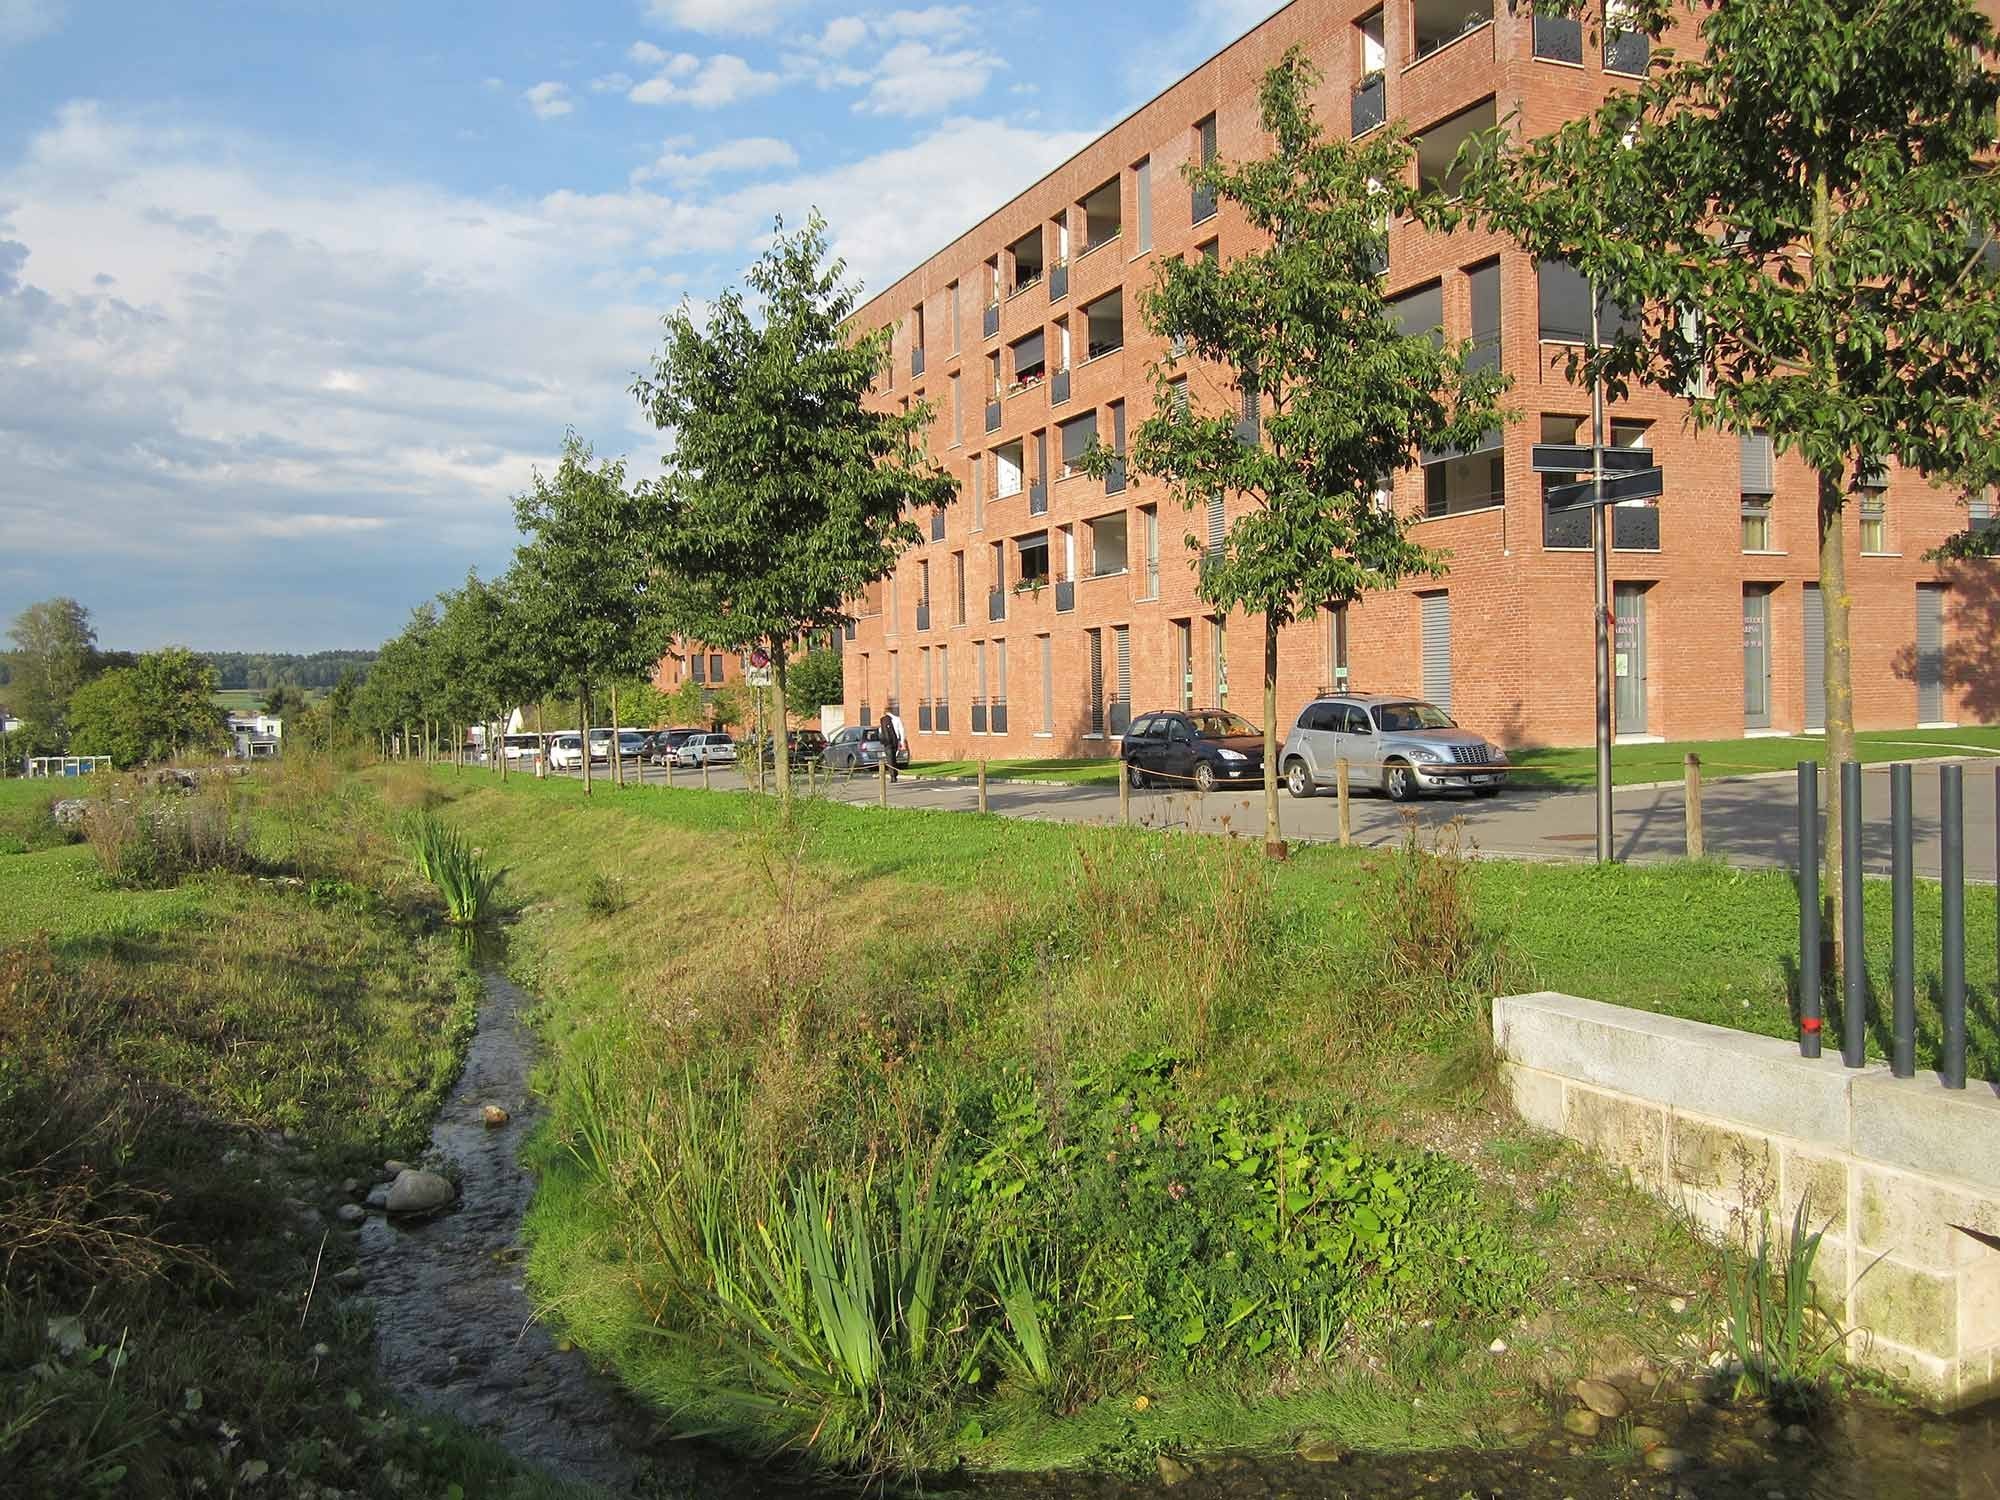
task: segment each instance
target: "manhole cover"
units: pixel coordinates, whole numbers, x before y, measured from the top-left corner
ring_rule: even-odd
[[[1595,842],[1596,833],[1573,833],[1569,834],[1542,835],[1542,840],[1550,842],[1581,843]]]

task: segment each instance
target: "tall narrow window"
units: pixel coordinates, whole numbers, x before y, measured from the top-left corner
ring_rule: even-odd
[[[1194,153],[1196,162],[1203,167],[1211,166],[1216,157],[1218,148],[1217,117],[1211,114],[1198,123],[1195,129]],[[1191,205],[1191,223],[1199,224],[1217,213],[1217,202],[1213,188],[1197,187],[1192,190]]]
[[[940,733],[949,732],[950,671],[947,648],[939,645],[936,649],[937,667],[937,694],[933,714],[935,729]]]
[[[1192,620],[1181,619],[1173,622],[1175,653],[1176,697],[1182,711],[1190,711],[1194,706],[1195,672],[1193,655]]]
[[[1052,639],[1047,633],[1038,636],[1041,685],[1041,734],[1053,733],[1054,693],[1053,684]]]
[[[995,672],[993,701],[995,705],[996,717],[991,727],[994,733],[1006,732],[1005,709],[1007,698],[1007,669],[1008,665],[1007,642],[1002,639],[993,642],[995,665]]]
[[[983,531],[985,486],[985,476],[988,460],[984,454],[974,457],[972,469],[973,491],[973,505],[971,527],[973,531]]]
[[[1222,616],[1209,618],[1213,673],[1214,707],[1226,709],[1228,694],[1228,669],[1226,623]]]
[[[1221,495],[1213,495],[1206,501],[1206,551],[1210,556],[1219,557],[1225,546],[1227,530],[1225,503]]]
[[[1343,692],[1348,690],[1350,674],[1349,670],[1348,605],[1341,602],[1328,610],[1328,668],[1327,681],[1332,691]]]
[[[1471,305],[1472,347],[1467,363],[1468,370],[1500,369],[1502,360],[1501,341],[1501,269],[1498,261],[1473,269],[1468,275]]]
[[[961,375],[955,371],[950,374],[949,385],[949,397],[951,428],[951,445],[955,447],[962,445],[963,439],[963,412],[961,396]]]
[[[1089,681],[1089,703],[1087,712],[1088,736],[1101,739],[1105,732],[1105,691],[1103,638],[1102,629],[1093,628],[1086,631],[1088,647]]]
[[[954,354],[960,353],[961,343],[961,324],[960,283],[954,280],[948,288],[950,328],[950,351]]]
[[[1886,510],[1884,494],[1880,490],[1863,494],[1860,501],[1860,546],[1863,554],[1886,554],[1889,550],[1886,528]]]
[[[891,650],[888,654],[889,672],[889,684],[887,706],[891,713],[900,713],[900,653]]]
[[[1140,159],[1134,169],[1136,206],[1135,253],[1143,253],[1152,250],[1151,162],[1149,157]]]
[[[1148,506],[1141,510],[1144,556],[1143,592],[1141,598],[1156,599],[1159,592],[1160,542],[1158,507]]]

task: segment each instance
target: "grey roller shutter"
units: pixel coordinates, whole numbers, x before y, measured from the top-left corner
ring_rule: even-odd
[[[1820,588],[1814,584],[1807,584],[1803,591],[1803,621],[1805,730],[1812,733],[1823,732],[1826,724],[1824,615]]]
[[[1420,596],[1422,611],[1422,671],[1424,696],[1430,701],[1449,713],[1452,704],[1451,612],[1449,596],[1446,592]]]
[[[1105,711],[1102,636],[1101,630],[1093,629],[1088,631],[1090,692],[1091,700],[1089,713],[1090,733],[1101,737],[1105,730]]]
[[[1754,432],[1741,435],[1741,492],[1746,495],[1770,496],[1775,492],[1775,465],[1772,441],[1768,433]]]
[[[1224,500],[1219,496],[1213,496],[1207,502],[1207,551],[1213,555],[1220,555],[1224,547],[1226,532],[1226,522]]]
[[[1934,584],[1921,584],[1917,586],[1916,655],[1916,672],[1919,723],[1941,723],[1945,718],[1944,687],[1943,617],[1944,587]]]
[[[1129,643],[1129,627],[1121,625],[1113,628],[1114,654],[1116,677],[1116,695],[1111,712],[1111,732],[1115,735],[1123,735],[1129,726],[1131,709],[1131,669]]]

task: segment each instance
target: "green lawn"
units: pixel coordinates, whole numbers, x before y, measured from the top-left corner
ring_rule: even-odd
[[[1614,783],[1623,786],[1680,780],[1688,753],[1699,754],[1706,778],[1790,770],[1802,759],[1825,760],[1823,736],[1792,737],[1619,745],[1613,751]],[[1942,730],[1873,731],[1858,736],[1863,763],[1876,764],[1972,750],[2000,756],[2000,725]],[[1595,754],[1591,747],[1519,749],[1509,753],[1516,769],[1512,785],[1546,788],[1582,788],[1594,784]],[[1077,785],[1116,785],[1120,763],[1112,757],[997,760],[986,763],[989,780],[1044,781]],[[920,777],[969,777],[976,774],[976,760],[918,762],[908,773]]]

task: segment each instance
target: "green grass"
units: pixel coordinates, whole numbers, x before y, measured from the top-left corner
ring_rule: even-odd
[[[1613,752],[1613,783],[1625,786],[1681,781],[1688,753],[1699,755],[1708,778],[1792,770],[1800,759],[1825,760],[1823,736],[1769,738],[1617,745]],[[1862,761],[1870,765],[1954,753],[1967,749],[2000,757],[2000,727],[1986,726],[1947,730],[1870,731],[1857,737]],[[1595,784],[1595,751],[1589,747],[1527,748],[1509,752],[1515,769],[1510,785],[1554,789],[1584,788]],[[1089,786],[1116,786],[1121,762],[1110,756],[1089,758],[993,760],[986,763],[989,781],[1040,781]],[[917,762],[906,773],[918,777],[970,777],[976,775],[978,761]]]

